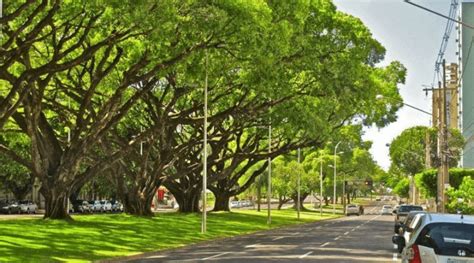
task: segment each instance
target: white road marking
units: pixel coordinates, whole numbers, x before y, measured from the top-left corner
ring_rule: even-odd
[[[279,240],[285,238],[284,236],[279,236],[281,237],[277,237],[272,240],[274,241]]]
[[[334,240],[339,240],[341,236],[337,236],[339,237],[334,238]]]
[[[356,227],[357,229],[361,227],[363,225],[359,225]]]
[[[351,228],[351,232],[355,231],[356,229],[357,228],[353,228],[352,230]]]
[[[330,242],[327,242],[323,244],[322,243],[321,247],[324,247],[330,244]]]
[[[319,226],[315,229],[321,229],[322,227],[323,226]]]
[[[311,251],[307,253],[298,257],[299,258],[301,259],[304,258],[309,255],[313,253],[313,251]]]
[[[200,259],[202,260],[206,260],[219,257],[220,256],[231,253],[229,252],[225,252],[212,256]]]
[[[251,245],[244,246],[246,247],[244,248],[253,248],[259,245],[259,243]]]
[[[349,233],[350,232],[345,232],[344,235],[348,235]]]
[[[397,261],[398,259],[398,254],[397,253],[393,253],[393,259],[392,257],[393,261]]]

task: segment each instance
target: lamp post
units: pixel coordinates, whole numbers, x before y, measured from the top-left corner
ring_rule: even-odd
[[[204,97],[204,126],[203,130],[204,135],[203,150],[203,171],[202,194],[202,216],[201,229],[201,233],[206,233],[207,227],[207,213],[206,208],[207,204],[206,200],[207,182],[207,129],[208,125],[207,121],[208,101],[208,54],[206,49],[205,58],[205,74]]]
[[[267,204],[268,208],[267,217],[267,223],[270,227],[271,223],[271,191],[272,193],[271,184],[271,167],[272,163],[271,152],[271,145],[272,139],[271,141],[272,133],[272,128],[271,123],[268,128],[269,129],[268,154],[269,154],[268,159],[268,184],[267,189],[268,187],[267,194]]]
[[[336,158],[337,154],[337,149],[339,145],[342,141],[339,141],[336,145],[334,151],[334,181],[333,198],[333,214],[335,214],[336,206],[336,184],[337,164]]]
[[[323,162],[321,158],[320,165],[320,215],[322,218],[322,206],[323,190]]]
[[[297,187],[297,218],[299,221],[300,217],[300,208],[301,204],[300,195],[300,184],[301,178],[300,169],[298,169]],[[298,148],[298,164],[300,164],[300,148]],[[299,166],[298,168],[300,168]]]

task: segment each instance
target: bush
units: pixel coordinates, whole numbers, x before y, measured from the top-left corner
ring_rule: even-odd
[[[458,211],[462,212],[464,214],[474,214],[474,180],[469,176],[465,176],[460,184],[458,189],[452,188],[448,189],[447,194],[449,198],[449,202],[447,205],[448,210],[450,213],[454,213]]]
[[[431,169],[415,175],[415,183],[417,187],[421,190],[426,197],[436,197],[437,189],[437,175],[438,171],[435,169]],[[474,180],[474,169],[453,168],[449,170],[449,176],[450,186],[453,188],[458,189],[463,181],[463,178],[467,176]]]

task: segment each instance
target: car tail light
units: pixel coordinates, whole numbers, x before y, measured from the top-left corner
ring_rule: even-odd
[[[420,252],[418,247],[415,243],[411,248],[409,248],[407,252],[407,256],[409,261],[409,263],[419,263],[423,262],[421,260]]]

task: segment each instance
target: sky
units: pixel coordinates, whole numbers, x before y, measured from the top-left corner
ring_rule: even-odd
[[[431,85],[435,69],[434,65],[440,49],[442,38],[444,34],[447,20],[428,12],[406,3],[402,0],[333,0],[339,11],[350,14],[361,19],[370,30],[375,38],[386,48],[385,65],[394,60],[400,61],[407,69],[406,83],[399,86],[399,91],[405,103],[412,105],[427,111],[431,113],[431,95],[426,96],[422,85]],[[371,152],[378,164],[387,171],[390,164],[389,151],[387,145],[404,130],[410,127],[421,125],[427,126],[431,125],[431,116],[405,106],[399,110],[397,121],[384,128],[380,129],[373,127],[365,130],[364,139],[373,141]],[[448,16],[451,0],[411,0],[413,2]],[[453,29],[444,57],[447,63],[457,62],[456,49],[456,42],[457,32]]]

